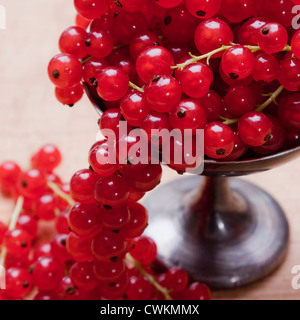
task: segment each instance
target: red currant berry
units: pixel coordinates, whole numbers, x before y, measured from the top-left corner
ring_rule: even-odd
[[[103,226],[109,229],[114,230],[119,230],[126,226],[130,220],[130,213],[127,207],[122,207],[122,208],[106,210],[103,210],[102,215],[102,222]]]
[[[78,13],[77,12],[75,20],[76,26],[80,27],[85,30],[87,29],[91,22],[91,20],[86,18],[85,18]]]
[[[78,236],[75,233],[71,232],[68,235],[66,243],[66,247],[68,252],[70,253],[74,260],[79,261],[93,261],[94,259],[91,251],[91,247],[92,239],[90,238],[82,238]]]
[[[53,257],[41,256],[35,262],[33,266],[33,271],[32,276],[34,285],[38,287],[39,290],[53,290],[58,284],[64,273],[64,266],[56,261]]]
[[[93,58],[87,62],[83,65],[83,80],[87,83],[96,87],[97,87],[97,83],[96,79],[98,74],[102,71],[103,68],[108,67],[108,63],[103,59]]]
[[[92,241],[92,252],[94,256],[97,260],[103,260],[107,262],[111,261],[112,262],[116,262],[120,260],[120,259],[124,257],[127,251],[127,243],[121,235],[113,232],[109,230],[102,230]]]
[[[120,260],[116,262],[111,262],[97,261],[97,259],[94,263],[94,271],[96,278],[100,281],[112,281],[118,278],[125,273],[126,269],[126,266],[123,260]]]
[[[9,253],[13,255],[27,255],[29,252],[31,248],[31,243],[32,239],[28,233],[28,232],[22,229],[18,228],[15,228],[17,229],[7,231],[5,235],[4,242],[5,240],[5,245]]]
[[[125,294],[128,287],[129,281],[127,273],[125,272],[120,276],[116,279],[115,279],[108,281],[103,281],[99,287],[99,291],[102,297],[109,300],[118,300],[124,298],[124,294]]]
[[[251,50],[244,46],[238,45],[234,45],[224,53],[222,58],[221,65],[222,69],[227,76],[232,79],[244,79],[251,75],[254,69],[255,65],[255,57]]]
[[[45,256],[51,257],[53,256],[52,251],[52,242],[42,242],[34,248],[33,257],[33,261],[35,261],[39,259],[40,257]]]
[[[60,165],[62,158],[61,152],[60,151],[55,145],[51,144],[46,144],[39,149],[37,153],[32,156],[31,162],[32,166],[39,169],[47,172],[51,172]]]
[[[195,44],[197,48],[201,54],[205,54],[217,49],[219,49],[221,45],[229,45],[233,40],[233,33],[230,27],[227,23],[220,19],[216,18],[211,18],[200,23],[195,32]],[[217,58],[222,56],[224,52],[220,52],[220,53],[213,55],[213,58]]]
[[[300,30],[298,30],[294,35],[292,38],[291,43],[292,51],[298,60],[299,58],[300,60]]]
[[[39,196],[45,192],[47,181],[45,174],[40,170],[38,169],[28,169],[30,170],[24,172],[19,176],[18,185],[19,190],[21,194],[27,197],[31,198],[35,198]]]
[[[202,19],[207,19],[212,17],[217,14],[220,9],[222,4],[222,0],[186,0],[186,4],[187,8],[191,14],[192,14],[196,17]]]
[[[136,60],[142,51],[149,47],[153,46],[160,45],[160,40],[156,34],[151,32],[146,33],[138,36],[132,39],[130,43],[130,54],[132,58],[132,59]]]
[[[174,292],[179,292],[183,290],[187,287],[189,280],[188,274],[183,269],[175,268],[171,268],[166,272],[166,276],[165,281],[167,288],[171,289],[173,293]]]
[[[228,126],[220,122],[212,122],[207,125],[205,129],[205,137],[204,144],[205,154],[211,158],[216,159],[221,159],[226,157],[233,151],[234,145],[234,133],[232,129]]]
[[[195,282],[196,283],[193,283],[185,290],[184,295],[185,300],[211,300],[212,298],[210,289],[204,284],[199,283]]]
[[[159,6],[160,6],[164,8],[172,8],[177,6],[184,0],[155,0]]]
[[[125,179],[117,175],[115,175],[105,178],[101,178],[97,183],[95,189],[95,193],[94,195],[96,200],[99,204],[108,208],[110,207],[117,208],[122,207],[126,205],[129,197],[129,187]]]
[[[102,229],[101,218],[101,209],[97,205],[93,204],[88,204],[78,203],[73,206],[69,213],[68,220],[69,225],[72,231],[81,237],[87,237],[91,238],[95,236]]]
[[[201,98],[207,94],[213,81],[213,73],[209,67],[201,63],[194,63],[184,68],[180,75],[178,79],[182,87],[183,92],[187,95],[192,98]]]
[[[33,210],[36,216],[41,219],[48,221],[54,220],[55,216],[55,211],[58,206],[58,201],[57,199],[52,193],[48,192],[49,193],[44,193],[43,195],[36,199],[36,200],[33,205]]]
[[[230,155],[222,159],[222,160],[227,161],[234,161],[239,159],[243,156],[245,155],[248,150],[248,146],[241,140],[237,132],[238,131],[234,131],[234,148]]]
[[[254,70],[252,74],[253,79],[256,81],[262,81],[271,82],[276,79],[277,79],[279,72],[279,64],[276,58],[272,55],[270,55],[265,53],[261,53],[256,56],[256,62]]]
[[[86,51],[85,45],[86,31],[83,29],[79,27],[68,27],[61,35],[59,41],[59,46],[60,50],[62,53],[66,53],[74,55],[76,58],[80,59],[84,58],[87,54],[87,49]]]
[[[12,161],[4,161],[0,166],[0,186],[3,192],[11,193],[11,192],[15,191],[18,180],[21,173],[21,169],[18,164]]]
[[[272,132],[272,123],[267,116],[261,112],[253,111],[244,115],[240,120],[238,126],[238,132],[241,139],[247,145],[256,147],[261,146],[270,140]]]
[[[288,35],[287,31],[281,24],[277,23],[268,23],[261,27],[261,28],[258,35],[258,44],[262,50],[269,54],[275,53],[279,52],[284,49],[288,41]]]
[[[147,48],[141,52],[137,59],[136,64],[136,69],[139,76],[145,83],[150,83],[154,76],[160,75],[164,75],[171,76],[173,72],[171,68],[174,64],[174,60],[171,53],[163,47],[159,46],[153,46]]]
[[[87,53],[96,58],[102,58],[106,57],[112,52],[113,48],[113,40],[111,36],[108,32],[104,31],[93,31],[89,33],[88,33],[85,40],[85,46]]]
[[[223,0],[222,2],[222,6],[220,12],[223,16],[231,22],[236,23],[242,22],[242,21],[254,16],[256,7],[255,4],[256,0]]]
[[[87,262],[77,262],[71,267],[70,272],[70,277],[75,286],[86,291],[92,290],[93,289],[97,287],[98,283],[93,270],[94,264],[95,263],[86,261]]]
[[[189,129],[191,133],[194,134],[196,129],[204,129],[207,122],[206,112],[202,105],[194,100],[182,100],[174,110],[174,111],[170,113],[170,122],[171,126],[175,129],[179,129],[183,133],[187,134]]]
[[[146,279],[140,276],[131,276],[129,280],[129,283],[128,288],[126,292],[126,296],[127,296],[129,300],[149,300],[154,299],[155,295],[156,295],[156,291],[153,285]]]
[[[246,113],[251,111],[254,109],[256,102],[256,98],[253,92],[250,87],[244,86],[236,86],[229,88],[229,89],[224,99],[224,106],[231,115],[235,117],[240,117]]]
[[[83,85],[80,83],[78,83],[78,84],[72,87],[68,88],[62,88],[56,87],[55,90],[55,95],[58,101],[65,105],[69,105],[71,108],[76,103],[82,98],[84,92],[83,89]]]
[[[74,55],[63,53],[65,54],[59,54],[52,58],[48,66],[48,74],[50,79],[56,87],[66,88],[71,87],[79,83],[82,77],[82,67],[78,59]]]
[[[143,236],[135,239],[134,240],[134,247],[130,252],[131,256],[138,261],[143,264],[146,265],[150,264],[156,260],[157,252],[157,247],[155,243],[152,239],[148,237]]]
[[[107,12],[108,8],[108,6],[107,1],[99,0],[74,0],[74,5],[79,14],[88,19],[93,19],[97,18],[102,15],[103,15]]]
[[[279,80],[280,82],[287,90],[292,91],[299,91],[300,87],[300,61],[296,58],[287,58],[282,60],[280,64],[279,75]]]
[[[51,251],[53,255],[54,258],[59,262],[64,263],[68,261],[72,260],[72,256],[70,254],[67,250],[66,246],[66,242],[68,235],[66,234],[56,234],[53,241],[52,242],[52,247]]]
[[[136,127],[140,126],[142,122],[148,114],[150,110],[149,106],[146,102],[143,94],[139,92],[128,92],[122,100],[120,106],[121,112],[123,116],[127,122],[129,124]]]
[[[292,93],[283,99],[281,99],[279,104],[278,111],[278,117],[279,119],[287,129],[296,131],[300,130],[300,93]]]
[[[31,238],[32,239],[36,238],[38,229],[38,226],[37,219],[32,216],[31,214],[27,213],[22,213],[19,217],[17,221],[16,228],[24,230],[28,233]],[[0,238],[1,240],[1,235]],[[1,230],[0,232],[1,234]]]
[[[239,43],[243,45],[250,45],[257,46],[258,42],[258,37],[259,31],[267,22],[266,20],[261,18],[253,17],[246,21],[241,27],[238,32],[238,35]]]
[[[11,267],[6,270],[5,277],[5,282],[6,287],[5,288],[5,292],[9,297],[13,298],[18,299],[22,298],[29,293],[32,287],[32,281],[30,273],[25,269],[17,267]]]
[[[110,101],[115,101],[120,99],[124,97],[128,90],[129,82],[128,76],[124,72],[117,68],[113,67],[109,67],[102,69],[102,71],[98,74],[96,78],[98,86],[97,91],[100,97],[105,100]]]
[[[203,106],[206,112],[207,120],[208,122],[217,121],[219,120],[219,115],[223,113],[223,105],[222,100],[220,96],[216,91],[212,90],[210,90],[207,94],[198,100],[201,106],[202,105]]]

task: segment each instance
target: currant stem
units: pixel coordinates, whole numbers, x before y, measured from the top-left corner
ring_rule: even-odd
[[[134,264],[135,268],[139,271],[139,273],[143,276],[160,292],[164,295],[165,299],[170,301],[174,299],[170,296],[170,295],[168,290],[164,288],[156,281],[155,277],[148,273],[143,267],[141,263],[136,260],[129,254],[126,255],[126,260],[131,263]]]
[[[220,52],[225,51],[238,44],[231,43],[231,45],[227,46],[222,45],[221,47],[201,56],[196,56],[191,53],[189,53],[192,59],[185,62],[186,63],[179,64],[175,66],[172,66],[171,69],[183,69],[187,66],[189,65],[197,62],[204,59],[207,59],[207,65],[209,65],[209,62],[212,57],[216,54]],[[262,49],[258,46],[245,45],[245,47],[246,47],[254,53],[259,51]],[[292,51],[292,50],[291,46],[287,45],[286,45],[282,52]]]
[[[135,83],[129,82],[129,86],[134,89],[138,91],[139,92],[144,93],[144,87],[141,88],[134,84]]]
[[[48,182],[47,186],[59,197],[67,202],[70,206],[74,206],[76,203],[72,198],[72,197],[61,190],[58,185],[52,182]]]
[[[16,203],[13,213],[12,213],[8,229],[10,231],[14,230],[16,227],[17,222],[21,212],[22,212],[24,200],[23,196],[19,196]],[[7,255],[7,251],[6,247],[2,247],[2,249],[0,257],[0,266],[3,266],[4,268],[6,256]]]
[[[87,63],[89,61],[93,59],[93,57],[91,56],[88,57],[80,61],[81,65],[83,65]]]
[[[269,99],[265,101],[262,105],[259,105],[256,109],[256,111],[262,112],[263,110],[269,106],[272,102],[276,103],[276,98],[283,92],[284,88],[282,85],[277,89],[277,90],[270,95]]]

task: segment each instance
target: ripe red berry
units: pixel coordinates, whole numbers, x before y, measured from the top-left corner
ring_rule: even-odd
[[[24,297],[25,295],[29,293],[32,287],[32,278],[30,274],[26,269],[17,267],[11,267],[6,270],[5,277],[5,294],[10,297],[16,299],[20,299]]]
[[[92,262],[87,261],[85,262],[77,262],[73,264],[70,270],[70,277],[75,286],[86,291],[88,291],[94,289],[98,284],[98,282],[95,276],[93,269],[94,263]]]
[[[160,45],[160,40],[156,34],[151,32],[147,32],[134,38],[132,40],[130,43],[130,54],[132,58],[132,59],[136,60],[141,52],[145,49],[152,46],[159,45]]]
[[[27,255],[29,252],[31,248],[31,243],[32,239],[28,233],[28,232],[20,228],[15,228],[17,229],[7,231],[5,235],[4,242],[5,240],[5,245],[9,253],[13,255]]]
[[[228,126],[220,122],[212,122],[207,125],[205,129],[204,135],[205,141],[204,139],[204,144],[205,154],[210,157],[214,159],[221,159],[226,157],[233,151],[234,145],[234,133],[232,129]]]
[[[78,59],[74,55],[63,53],[65,54],[59,54],[53,57],[50,62],[48,66],[48,74],[50,79],[54,85],[58,87],[65,88],[72,87],[80,82],[82,75],[82,67]]]
[[[195,282],[196,283],[192,283],[184,292],[184,300],[211,300],[212,298],[211,292],[209,288],[204,284]]]
[[[222,0],[186,0],[186,5],[190,13],[192,14],[196,17],[202,19],[207,19],[212,17],[217,14],[220,9],[222,4]]]
[[[21,169],[18,164],[12,161],[6,161],[0,164],[0,188],[1,188],[3,192],[10,193],[14,191],[15,191],[19,177],[21,173]]]
[[[87,34],[85,40],[85,47],[88,54],[96,58],[102,58],[106,57],[112,52],[114,43],[113,44],[113,40],[111,36],[107,31],[100,30],[98,31],[92,31]]]
[[[71,232],[68,235],[66,242],[66,247],[68,252],[70,253],[74,260],[79,261],[91,261],[94,259],[91,250],[91,246],[92,238],[82,238],[78,236],[75,233]]]
[[[261,53],[256,56],[256,62],[255,67],[253,71],[252,76],[255,81],[262,81],[271,82],[276,79],[277,79],[279,72],[279,65],[277,59],[272,55],[264,53]]]
[[[300,30],[298,30],[293,36],[291,42],[292,51],[295,55],[297,59],[300,59]]]
[[[51,172],[60,165],[60,164],[62,160],[62,156],[60,151],[55,145],[51,144],[47,144],[43,146],[32,156],[31,163],[33,167],[37,168],[46,172]]]
[[[71,107],[81,99],[83,95],[84,91],[83,92],[83,87],[81,83],[78,83],[78,84],[72,87],[64,88],[55,87],[55,95],[58,101],[65,105],[69,105]]]
[[[102,226],[101,222],[102,220],[101,213],[101,209],[95,204],[90,204],[76,203],[71,209],[68,216],[68,222],[71,229],[76,234],[81,237],[87,237],[91,238],[93,237],[102,230]]]
[[[46,175],[41,170],[33,168],[20,174],[18,181],[18,187],[21,194],[27,197],[31,198],[35,198],[43,194],[45,191],[47,183]]]
[[[255,65],[255,57],[251,50],[244,46],[238,45],[234,45],[224,53],[222,58],[221,65],[222,69],[227,76],[232,79],[244,79],[251,75],[254,69]]]
[[[155,0],[159,6],[160,6],[164,8],[172,8],[177,6],[184,0]]]
[[[95,275],[99,281],[113,281],[117,279],[122,275],[124,274],[126,270],[126,266],[123,260],[120,260],[116,262],[111,262],[97,261],[97,259],[94,263],[94,271]]]
[[[277,23],[268,23],[261,27],[261,28],[258,35],[258,44],[261,48],[264,51],[269,54],[280,52],[286,45],[288,41],[288,34],[286,30],[281,24]]]
[[[100,97],[105,100],[110,101],[116,101],[124,97],[128,90],[129,82],[128,76],[124,72],[117,68],[113,67],[106,67],[98,74],[96,78],[98,86],[97,91]]]
[[[102,15],[103,15],[107,12],[108,8],[108,6],[107,1],[99,0],[74,0],[74,5],[79,14],[88,19],[93,19],[97,18]]]
[[[173,72],[171,68],[174,64],[174,60],[171,54],[168,50],[163,47],[159,46],[153,46],[147,48],[141,52],[137,59],[136,64],[136,69],[139,76],[145,83],[150,83],[154,76],[161,75],[171,76]]]
[[[156,294],[156,291],[153,285],[146,279],[140,276],[131,276],[129,280],[129,284],[126,292],[126,296],[127,296],[129,300],[150,300],[154,298]]]
[[[253,111],[244,115],[240,120],[238,126],[238,131],[239,135],[243,142],[250,146],[256,147],[261,146],[270,140],[272,132],[272,123],[267,116],[261,112]]]
[[[143,236],[142,236],[135,239],[134,240],[134,246],[130,253],[133,258],[145,265],[147,265],[155,261],[157,254],[157,247],[155,243],[151,238]]]

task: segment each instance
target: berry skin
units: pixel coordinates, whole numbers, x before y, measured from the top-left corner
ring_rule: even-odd
[[[100,30],[102,31],[93,31],[87,34],[86,38],[85,39],[85,46],[87,53],[96,58],[102,58],[106,57],[112,52],[113,48],[113,40],[111,36],[108,32],[104,31]]]
[[[261,146],[270,140],[272,132],[272,123],[267,116],[261,112],[253,111],[244,115],[240,120],[238,126],[238,132],[241,139],[244,143],[250,146],[257,147]]]
[[[94,259],[91,250],[91,245],[92,239],[90,238],[82,238],[78,236],[75,233],[71,232],[68,235],[66,242],[66,246],[67,250],[73,258],[74,260],[79,261],[91,261]]]
[[[142,192],[148,192],[155,188],[159,184],[161,180],[162,174],[162,168],[160,164],[150,164],[146,165],[124,166],[122,169],[122,173],[123,177],[127,182],[130,187],[137,191]]]
[[[82,16],[87,19],[95,19],[102,15],[106,13],[108,9],[108,5],[106,0],[105,1],[101,0],[74,0],[74,4],[75,8],[81,16]]]
[[[102,223],[104,227],[113,230],[119,230],[126,226],[130,220],[130,213],[127,207],[122,207],[122,208],[106,210],[103,210],[102,215]]]
[[[56,87],[55,90],[55,95],[58,101],[65,105],[69,105],[71,107],[81,99],[83,95],[84,91],[83,92],[83,87],[81,83],[78,83],[78,84],[72,87],[68,88],[62,88]]]
[[[291,43],[292,51],[298,60],[299,58],[300,60],[300,30],[298,30],[294,35],[292,38]]]
[[[232,79],[240,79],[238,80],[244,79],[251,75],[254,69],[255,65],[255,57],[251,51],[251,50],[244,46],[238,45],[234,45],[224,53],[222,58],[221,65],[222,69],[227,76]]]
[[[31,159],[31,165],[36,168],[37,168],[46,172],[51,172],[60,165],[60,164],[62,160],[62,156],[60,151],[55,145],[51,144],[46,144],[39,149],[36,154],[33,155]]]
[[[121,235],[113,232],[109,230],[103,230],[93,239],[92,244],[92,252],[95,258],[98,260],[109,262],[109,261],[114,262],[118,261],[126,255],[127,249],[127,243]]]
[[[48,192],[43,194],[38,198],[34,202],[32,207],[36,216],[41,219],[48,221],[54,220],[55,216],[55,211],[58,206],[58,200],[52,193]]]
[[[234,161],[239,159],[243,156],[245,155],[248,150],[248,146],[241,140],[237,132],[238,131],[234,131],[234,148],[232,152],[226,157],[221,160],[226,161]]]
[[[121,236],[132,239],[141,236],[146,228],[148,224],[148,213],[145,207],[143,206],[139,203],[133,203],[128,205],[128,206],[130,213],[130,221],[125,227],[121,229],[120,234]]]
[[[179,81],[181,84],[183,92],[187,95],[192,98],[201,98],[207,94],[213,81],[213,73],[209,67],[201,63],[195,63],[187,66],[180,74]]]
[[[205,129],[204,136],[204,144],[205,154],[211,158],[216,159],[221,159],[226,157],[233,151],[234,145],[234,133],[232,129],[228,126],[220,122],[212,122],[207,125]]]
[[[207,19],[212,17],[217,14],[220,9],[222,4],[222,0],[186,0],[186,4],[187,8],[191,14],[198,18],[203,19]]]
[[[143,236],[142,236],[135,239],[134,240],[134,247],[130,252],[131,256],[138,261],[145,265],[151,264],[151,263],[155,261],[157,254],[157,247],[155,243],[151,238]]]
[[[256,103],[256,98],[252,91],[250,87],[246,86],[233,86],[235,87],[230,87],[225,97],[224,98],[224,106],[231,115],[235,117],[240,117],[246,113],[252,111],[253,111],[254,108]]]
[[[27,213],[22,213],[19,217],[17,221],[16,228],[18,228],[26,231],[32,239],[36,238],[38,229],[38,226],[37,219],[32,216],[31,214]],[[0,236],[0,243],[1,241],[1,235]]]
[[[169,41],[176,43],[186,44],[193,40],[195,29],[197,28],[199,21],[191,15],[191,14],[184,6],[180,6],[171,9],[167,11],[163,18],[162,31]]]
[[[95,143],[94,145],[91,149],[89,153],[89,157],[88,159],[91,167],[98,175],[103,177],[107,177],[111,175],[117,171],[118,167],[116,163],[116,157],[114,147],[112,150],[112,147],[110,143],[105,140]]]
[[[183,290],[187,287],[189,280],[188,274],[183,269],[175,268],[171,268],[166,272],[166,276],[165,281],[167,288],[172,289],[172,292],[179,292]]]
[[[33,168],[20,174],[18,182],[18,187],[21,194],[27,197],[31,198],[35,198],[41,195],[45,192],[47,181],[45,174],[40,170],[39,169],[35,169]]]
[[[205,54],[217,49],[222,45],[229,45],[233,40],[233,33],[230,27],[227,23],[220,19],[216,18],[211,18],[200,23],[195,32],[195,44],[197,48],[201,54]],[[213,58],[217,58],[222,56],[223,52],[214,55]]]
[[[102,178],[97,182],[94,195],[96,200],[100,205],[108,208],[112,207],[114,208],[118,208],[122,207],[126,205],[129,197],[129,187],[125,179],[116,175],[114,175],[106,178]]]
[[[160,40],[156,34],[151,32],[147,32],[134,38],[132,40],[130,43],[130,54],[132,58],[132,59],[136,60],[141,52],[147,48],[153,46],[160,45]]]
[[[88,169],[84,169],[75,173],[71,179],[70,184],[70,190],[72,198],[76,201],[78,201],[82,203],[89,203],[94,202],[94,189],[99,177],[96,173]]]
[[[178,81],[174,78],[170,76],[159,76],[152,79],[151,83],[145,88],[145,97],[148,103],[152,110],[163,113],[171,112],[180,102],[182,93],[180,85]]]
[[[6,270],[5,277],[5,294],[10,297],[13,298],[18,299],[22,298],[27,294],[29,293],[32,287],[32,281],[30,273],[25,269],[17,267],[11,267]]]
[[[138,127],[140,126],[142,122],[148,114],[150,110],[149,104],[146,102],[143,94],[139,92],[129,92],[122,100],[120,106],[121,112],[128,124],[133,126]]]
[[[257,0],[223,0],[222,2],[222,6],[220,12],[225,18],[231,22],[236,23],[238,23],[249,18],[255,14],[255,8],[256,10],[255,4]]]
[[[76,26],[80,27],[85,30],[87,29],[91,22],[91,20],[89,19],[87,19],[82,16],[78,13],[77,14],[75,20],[75,22]]]
[[[71,267],[70,272],[70,277],[75,286],[86,291],[88,291],[94,289],[98,284],[98,282],[94,274],[93,267],[93,262],[89,262],[87,261],[85,262],[77,262]]]
[[[124,72],[117,68],[113,67],[108,67],[103,69],[102,69],[101,73],[97,75],[96,79],[98,84],[97,91],[101,98],[107,101],[116,101],[124,97],[128,90],[129,82],[128,76]]]
[[[281,24],[277,23],[268,23],[261,27],[261,28],[258,35],[258,44],[261,48],[264,51],[269,54],[275,53],[279,52],[284,49],[288,41],[288,34],[286,30]]]
[[[16,187],[19,177],[21,173],[21,169],[18,164],[12,161],[4,161],[0,166],[0,186],[3,192],[10,193],[14,191]]]
[[[159,46],[153,46],[147,48],[141,52],[137,59],[136,64],[136,69],[139,76],[145,83],[150,83],[154,76],[161,75],[171,76],[173,72],[171,68],[174,64],[174,60],[171,53],[163,47]]]
[[[33,274],[32,272],[33,284],[36,286],[42,291],[55,289],[55,288],[64,274],[64,266],[59,263],[52,257],[41,256],[35,262],[33,266]]]
[[[277,79],[279,72],[279,65],[277,59],[272,55],[264,53],[261,53],[256,56],[256,62],[255,67],[253,71],[252,76],[255,81],[265,81],[269,83],[276,79]]]
[[[211,292],[209,288],[205,285],[200,283],[194,282],[196,283],[192,283],[184,292],[184,300],[211,300],[212,298]]]
[[[281,99],[279,104],[278,111],[278,117],[281,123],[288,129],[294,131],[299,131],[300,129],[300,93],[291,93],[286,97]]]
[[[72,87],[78,84],[82,77],[82,67],[78,59],[74,55],[63,53],[65,54],[59,54],[53,57],[50,62],[48,66],[48,74],[50,79],[56,87],[65,88]]]
[[[94,86],[98,86],[97,85],[96,79],[98,74],[99,73],[101,72],[103,68],[108,67],[108,63],[103,59],[93,58],[87,62],[83,65],[83,80],[87,83]]]
[[[94,263],[94,271],[96,278],[100,281],[113,281],[118,278],[125,273],[126,269],[126,266],[123,260],[120,260],[116,262],[109,262],[97,261],[97,259]]]
[[[156,291],[153,285],[146,279],[140,276],[131,276],[129,280],[129,283],[128,288],[126,292],[126,296],[127,296],[129,300],[153,300],[156,294]]]
[[[239,43],[243,45],[250,45],[257,46],[258,42],[258,37],[259,31],[267,22],[266,20],[261,18],[253,17],[246,21],[241,27],[238,32],[238,35]]]
[[[112,108],[107,110],[102,114],[102,115],[100,119],[99,126],[102,134],[106,137],[110,132],[110,130],[112,130],[116,136],[117,140],[119,137],[119,133],[120,121],[122,120],[122,116],[121,112],[119,108]]]
[[[93,204],[86,204],[78,203],[73,206],[69,213],[68,218],[68,222],[71,229],[74,233],[81,237],[87,237],[91,238],[96,235],[100,231],[102,230],[101,220],[101,209],[97,205]]]
[[[283,58],[283,59],[280,64],[279,75],[279,80],[280,82],[285,88],[286,89],[290,91],[299,91],[300,87],[300,61],[296,58]]]
[[[31,248],[31,241],[32,239],[28,232],[22,229],[18,228],[16,228],[16,229],[8,231],[5,235],[4,239],[5,245],[9,253],[13,255],[27,255],[29,252]]]
[[[177,6],[184,0],[153,0],[151,1],[156,1],[156,3],[160,6],[164,8],[172,8]]]
[[[109,300],[118,300],[124,298],[124,294],[125,294],[128,287],[129,282],[129,278],[126,272],[120,276],[116,279],[108,281],[105,281],[101,282],[101,286],[99,287],[99,291],[102,297]]]
[[[59,40],[59,46],[60,50],[62,53],[66,53],[74,55],[76,58],[80,59],[84,58],[87,54],[87,49],[86,51],[85,45],[86,31],[83,29],[79,27],[75,26],[76,27],[70,27],[65,30],[62,34]]]
[[[219,115],[223,113],[223,108],[222,99],[219,94],[215,91],[214,90],[210,90],[206,95],[201,98],[198,99],[199,103],[203,106],[206,112],[208,122],[218,121],[219,119]]]
[[[196,134],[196,129],[204,129],[207,122],[206,112],[202,105],[194,100],[182,100],[175,109],[170,115],[170,123],[173,128],[181,130],[182,133],[188,133],[183,130],[188,129],[192,130],[192,134]]]

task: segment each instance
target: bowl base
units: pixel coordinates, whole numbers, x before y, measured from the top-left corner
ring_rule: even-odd
[[[158,247],[158,259],[166,267],[176,266],[185,269],[189,274],[192,280],[205,283],[213,289],[230,289],[240,287],[257,281],[265,277],[275,270],[283,261],[287,251],[289,235],[288,223],[283,211],[276,201],[268,194],[258,187],[241,179],[220,177],[214,178],[193,176],[173,181],[163,186],[154,191],[143,203],[149,211],[149,226],[144,234],[154,239]],[[198,191],[202,180],[202,190]]]

